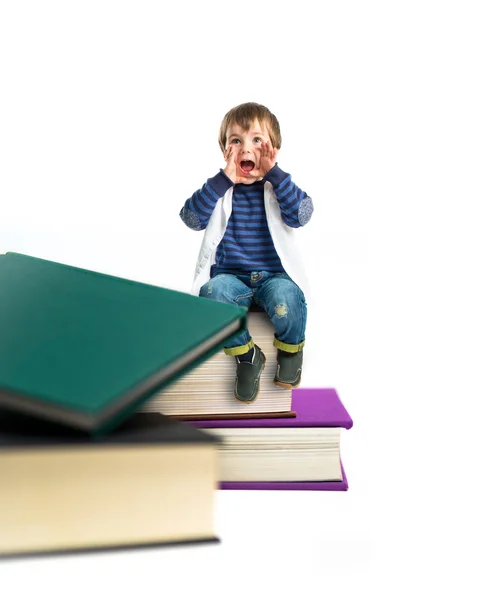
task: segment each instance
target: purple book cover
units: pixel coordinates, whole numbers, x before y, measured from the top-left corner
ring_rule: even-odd
[[[292,391],[292,409],[298,415],[294,418],[246,419],[225,420],[225,425],[222,420],[209,420],[189,421],[193,426],[201,428],[260,427],[341,427],[349,430],[353,424],[351,417],[342,403],[335,389],[331,388],[299,388]],[[348,481],[341,461],[343,481],[300,481],[284,482],[278,481],[266,482],[260,481],[248,482],[221,482],[219,487],[223,490],[304,490],[327,491],[348,491]]]
[[[296,412],[297,416],[293,418],[249,419],[207,420],[185,421],[198,428],[263,427],[341,427],[345,429],[351,429],[353,422],[334,388],[297,388],[292,391],[292,411]]]

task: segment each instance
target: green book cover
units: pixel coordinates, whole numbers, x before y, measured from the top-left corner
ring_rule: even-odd
[[[210,357],[246,327],[246,309],[172,290],[12,252],[0,255],[0,406],[10,411],[29,414],[93,433],[110,431],[135,411],[152,394]]]

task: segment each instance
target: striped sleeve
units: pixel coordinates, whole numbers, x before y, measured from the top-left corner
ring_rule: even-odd
[[[205,229],[218,200],[224,195],[229,188],[233,186],[233,182],[221,170],[217,175],[207,180],[203,187],[195,192],[191,197],[187,199],[179,214],[184,223],[192,229],[197,231]]]
[[[266,175],[263,180],[271,183],[279,204],[283,221],[290,227],[297,228],[306,225],[311,218],[313,211],[313,204],[312,199],[293,182],[290,175],[282,170],[276,163],[275,165]]]

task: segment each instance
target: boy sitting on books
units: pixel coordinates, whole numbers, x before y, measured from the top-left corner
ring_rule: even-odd
[[[274,379],[275,385],[289,389],[298,387],[301,379],[307,310],[302,281],[303,273],[296,250],[292,244],[292,229],[303,226],[310,220],[313,210],[312,199],[293,183],[289,174],[280,169],[276,161],[281,144],[280,126],[276,117],[266,107],[256,103],[244,103],[230,110],[225,116],[220,127],[219,143],[227,166],[210,179],[185,202],[179,217],[193,230],[206,230],[198,258],[192,292],[218,301],[249,307],[254,304],[267,312],[275,329],[274,345],[277,349],[277,369]],[[224,350],[226,354],[236,356],[237,372],[234,394],[237,400],[250,403],[257,397],[261,373],[265,364],[265,356],[246,330],[243,334],[234,338]]]

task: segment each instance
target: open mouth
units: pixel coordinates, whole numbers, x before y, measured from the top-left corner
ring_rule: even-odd
[[[244,160],[240,162],[240,167],[244,173],[250,173],[255,167],[255,163],[252,161],[248,160]]]

